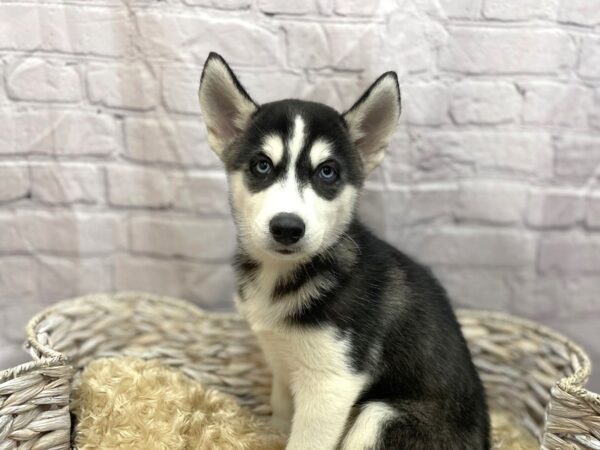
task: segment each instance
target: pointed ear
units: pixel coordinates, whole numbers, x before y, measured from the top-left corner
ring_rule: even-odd
[[[208,142],[212,149],[222,158],[225,150],[247,127],[250,117],[258,107],[244,89],[222,57],[216,53],[211,52],[204,66],[199,89],[199,99],[202,113],[208,132]]]
[[[396,72],[386,72],[377,79],[348,111],[342,115],[348,126],[352,141],[362,157],[367,174],[380,164],[390,141],[400,115],[401,108],[400,93]]]

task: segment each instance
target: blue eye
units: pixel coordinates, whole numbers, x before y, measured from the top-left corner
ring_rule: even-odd
[[[253,172],[257,175],[261,176],[265,176],[269,174],[273,168],[271,162],[267,159],[264,158],[259,160],[252,166]]]
[[[320,166],[318,170],[318,175],[320,179],[326,182],[330,183],[336,180],[338,176],[338,174],[335,168],[330,164],[325,164],[321,166]]]

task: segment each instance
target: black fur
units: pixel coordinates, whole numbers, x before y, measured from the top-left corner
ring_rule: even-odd
[[[360,187],[364,176],[360,160],[352,149],[345,123],[339,113],[325,105],[297,100],[284,100],[261,105],[255,113],[247,130],[235,143],[225,156],[227,171],[243,171],[246,186],[250,192],[257,192],[267,188],[284,176],[289,162],[289,154],[286,148],[283,159],[274,168],[273,172],[266,178],[258,178],[251,171],[252,164],[262,155],[262,147],[265,136],[271,133],[287,138],[291,137],[294,117],[300,113],[305,124],[306,139],[296,164],[296,176],[301,185],[310,185],[321,197],[331,200],[335,198],[343,186],[349,184]],[[339,168],[340,178],[333,184],[322,183],[315,175],[315,168],[311,167],[309,153],[313,143],[318,138],[324,139],[331,144],[334,162]]]
[[[336,243],[276,283],[271,296],[272,302],[281,302],[316,277],[325,277],[332,284],[287,318],[289,327],[313,328],[331,326],[338,330],[340,337],[350,341],[352,368],[356,373],[367,373],[371,382],[363,391],[354,405],[350,421],[357,417],[362,406],[374,402],[384,402],[397,410],[397,418],[386,426],[378,450],[398,449],[417,450],[489,450],[489,422],[484,390],[444,289],[428,269],[376,237],[354,219]],[[244,172],[245,185],[252,192],[259,192],[285,176],[285,169],[290,160],[286,150],[282,159],[268,177],[257,177],[251,170],[253,162],[260,157],[264,137],[272,132],[286,138],[292,133],[293,119],[299,113],[305,123],[306,139],[295,169],[299,185],[310,185],[323,199],[334,200],[344,185],[361,186],[366,176],[360,156],[352,144],[344,116],[324,105],[296,100],[285,100],[258,106],[248,127],[223,156],[228,172]],[[332,146],[332,159],[339,171],[339,178],[335,183],[325,184],[316,177],[309,156],[310,147],[318,137],[327,140]],[[238,275],[240,297],[244,302],[244,289],[261,269],[261,264],[253,260],[241,250],[234,264]],[[369,95],[369,89],[350,110],[359,106]],[[231,71],[237,87],[249,98]]]
[[[392,405],[399,412],[399,418],[385,428],[382,447],[375,450],[393,449],[430,450],[489,449],[489,424],[484,390],[444,290],[429,270],[372,234],[355,219],[344,237],[325,256],[319,255],[298,269],[291,278],[280,281],[273,295],[273,301],[281,301],[281,296],[297,290],[312,277],[325,273],[336,287],[311,300],[309,306],[288,319],[290,326],[308,327],[335,326],[342,337],[350,338],[353,370],[371,375],[372,382],[356,402],[356,409],[375,400]],[[245,276],[243,265],[237,265],[238,274]]]

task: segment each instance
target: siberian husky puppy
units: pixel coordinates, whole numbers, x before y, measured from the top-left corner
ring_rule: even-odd
[[[272,396],[273,424],[289,433],[287,450],[489,449],[489,423],[484,391],[444,289],[428,269],[376,237],[359,222],[355,213],[358,194],[367,175],[381,162],[400,114],[400,92],[395,72],[383,73],[348,111],[342,114],[323,104],[289,99],[259,105],[249,96],[221,55],[210,53],[201,76],[199,99],[210,145],[223,162],[228,176],[232,214],[237,227],[238,251],[235,261],[238,283],[236,303],[258,338],[273,373]]]

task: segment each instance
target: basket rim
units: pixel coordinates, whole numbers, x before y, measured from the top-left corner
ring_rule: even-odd
[[[562,343],[572,352],[576,354],[581,364],[579,368],[570,375],[557,380],[556,385],[566,392],[579,397],[584,397],[589,401],[600,403],[600,394],[596,393],[585,388],[585,386],[591,373],[592,365],[590,358],[580,345],[564,335],[556,331],[551,328],[533,321],[515,316],[505,313],[492,311],[469,309],[456,309],[457,317],[467,317],[480,318],[484,317],[489,322],[505,323],[522,326],[543,336]]]
[[[42,355],[39,359],[27,362],[15,367],[0,371],[0,382],[37,369],[69,364],[71,359],[66,355],[56,351],[38,341],[36,335],[37,326],[47,317],[61,311],[64,307],[89,302],[93,300],[110,299],[129,301],[137,299],[153,303],[167,304],[172,307],[180,309],[198,318],[205,318],[209,317],[226,320],[240,320],[239,314],[232,312],[215,312],[207,311],[186,300],[173,297],[139,291],[121,291],[112,293],[99,293],[80,296],[60,301],[36,314],[26,325],[27,348],[32,347]],[[488,321],[521,326],[563,344],[579,358],[580,366],[574,373],[557,381],[556,385],[562,389],[574,395],[596,402],[600,402],[600,395],[588,390],[584,387],[591,372],[591,362],[588,356],[580,346],[565,336],[544,325],[505,313],[493,311],[460,308],[455,310],[458,317],[473,318],[479,319],[484,318]]]

